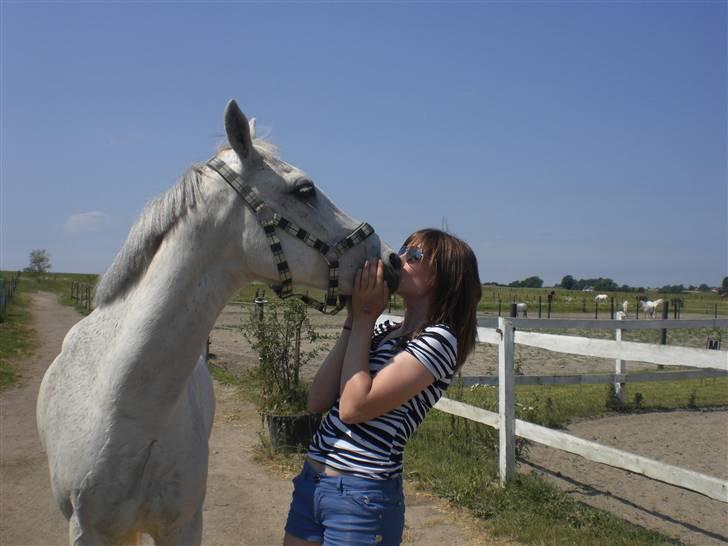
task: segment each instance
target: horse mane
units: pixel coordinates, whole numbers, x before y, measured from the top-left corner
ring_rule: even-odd
[[[202,171],[203,165],[193,164],[183,175],[174,186],[148,203],[132,227],[124,244],[114,259],[111,265],[98,282],[95,293],[95,306],[99,307],[111,303],[128,290],[143,276],[165,237],[186,215],[188,211],[194,208],[204,200],[201,190]],[[256,139],[253,144],[257,152],[265,159],[277,159],[277,147],[264,139]],[[230,150],[230,146],[226,143],[218,147],[218,152]]]

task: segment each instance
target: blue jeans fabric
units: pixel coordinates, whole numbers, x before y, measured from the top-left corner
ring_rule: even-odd
[[[287,533],[303,540],[322,543],[326,546],[363,545],[397,546],[401,543],[404,525],[404,514],[405,508],[401,477],[384,480],[376,480],[347,475],[329,476],[317,472],[306,462],[300,474],[293,479],[294,488],[293,496],[285,529]]]

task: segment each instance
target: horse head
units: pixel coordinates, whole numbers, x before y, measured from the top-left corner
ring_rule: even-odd
[[[241,255],[248,277],[271,284],[279,295],[285,297],[293,284],[328,290],[350,295],[355,272],[367,258],[383,258],[386,279],[391,293],[397,288],[401,266],[399,256],[375,234],[370,226],[354,219],[337,207],[303,170],[278,158],[274,148],[269,143],[256,139],[254,120],[250,122],[232,99],[225,109],[225,128],[230,147],[221,151],[208,165],[215,167],[213,160],[226,164],[246,187],[238,188],[227,180],[237,192],[228,192],[243,220]]]

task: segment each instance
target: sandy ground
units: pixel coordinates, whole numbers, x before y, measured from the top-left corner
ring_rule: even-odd
[[[31,356],[12,362],[20,374],[19,385],[0,392],[0,546],[39,546],[67,544],[67,523],[51,499],[47,462],[38,439],[35,422],[35,406],[39,384],[45,369],[58,353],[65,333],[81,317],[74,310],[61,306],[50,293],[33,295],[31,308],[33,327],[39,335],[39,346]],[[290,478],[273,474],[253,461],[253,453],[259,442],[260,420],[253,406],[242,402],[233,388],[216,384],[217,412],[210,444],[211,452],[207,495],[205,503],[203,543],[207,545],[280,545],[292,488]],[[436,498],[416,491],[409,483],[406,487],[407,502],[405,544],[471,546],[507,543],[489,538],[485,524],[466,515]],[[212,352],[220,350],[213,344]]]

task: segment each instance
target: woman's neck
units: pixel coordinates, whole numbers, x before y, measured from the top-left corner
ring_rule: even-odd
[[[426,322],[430,306],[430,302],[429,298],[414,298],[405,301],[405,308],[403,320],[399,327],[399,332],[406,334],[418,329]]]

